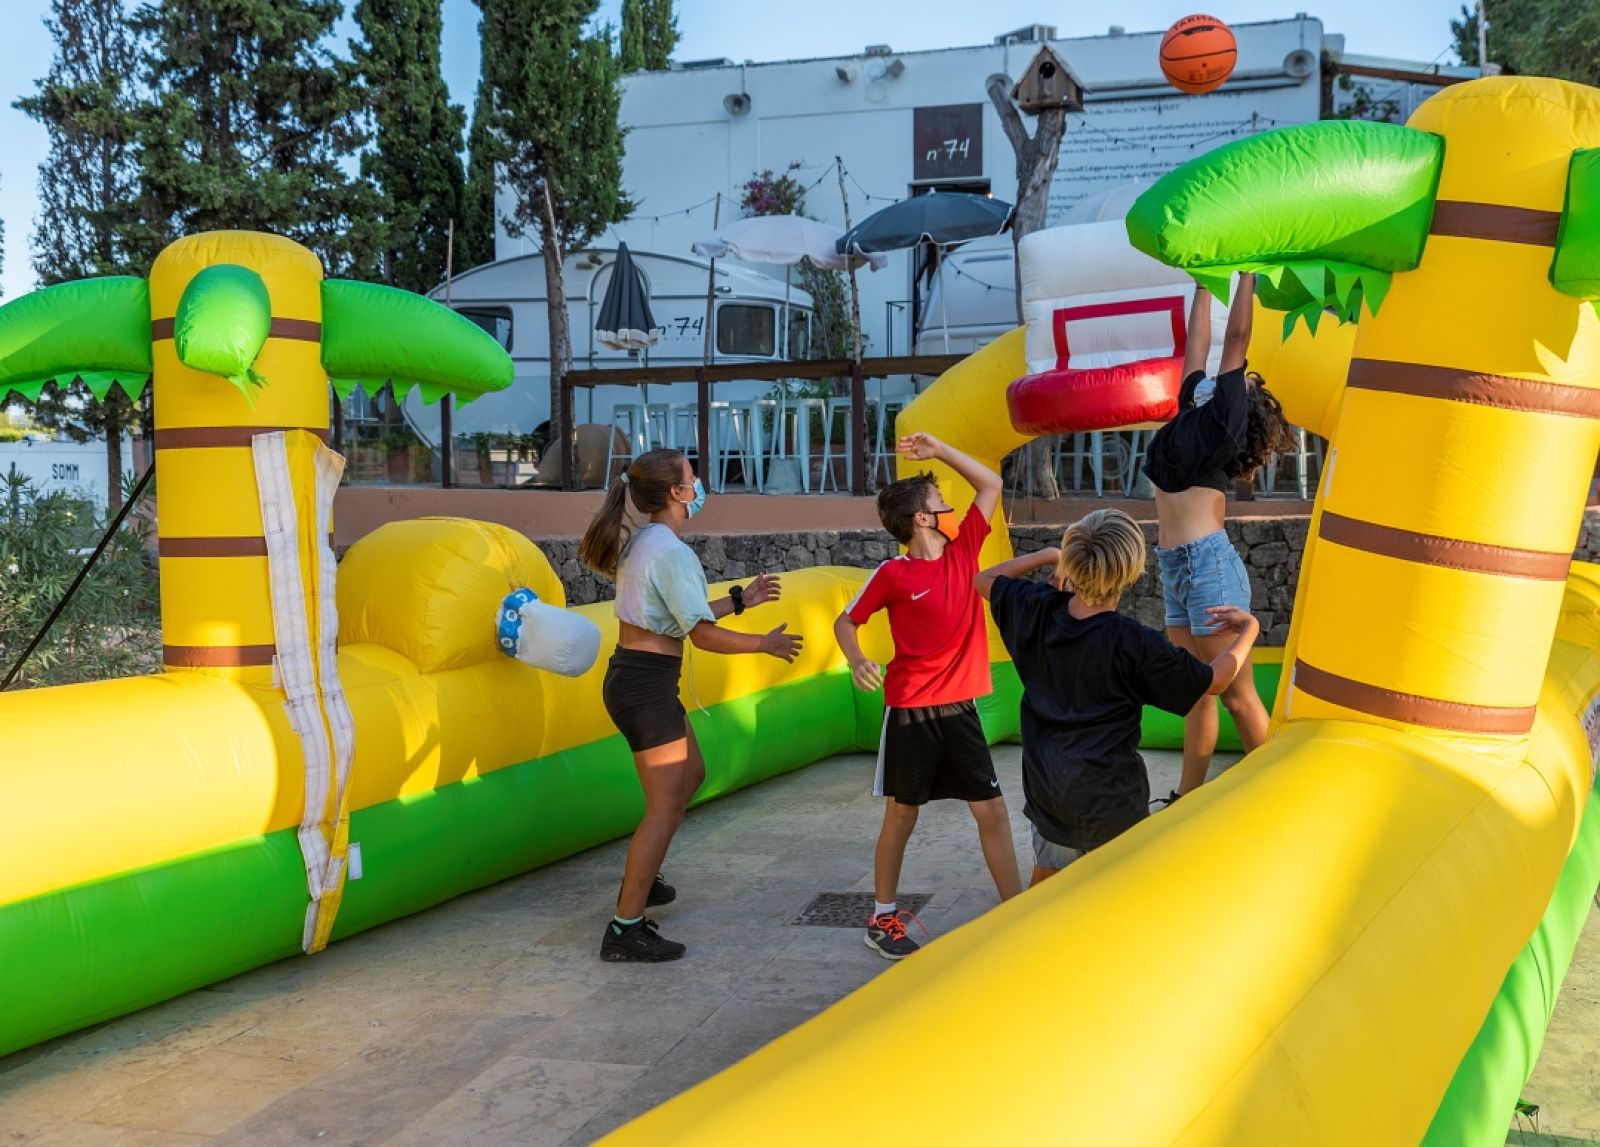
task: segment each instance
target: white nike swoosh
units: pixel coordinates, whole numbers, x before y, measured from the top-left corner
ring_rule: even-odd
[[[912,594],[910,599],[914,601],[918,600],[922,597],[927,595],[932,590],[925,590],[920,593]]]

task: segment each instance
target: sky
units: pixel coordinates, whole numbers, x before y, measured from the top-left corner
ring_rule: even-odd
[[[1058,0],[1054,4],[1025,0],[880,0],[814,0],[755,4],[748,0],[678,0],[680,41],[674,55],[681,60],[726,57],[739,62],[856,54],[867,44],[888,44],[900,52],[989,43],[999,34],[1034,23],[1054,24],[1060,37],[1103,34],[1109,22],[1105,7]],[[0,285],[4,300],[24,294],[36,284],[27,243],[36,209],[36,174],[49,149],[44,129],[11,106],[47,71],[54,46],[42,23],[50,0],[3,0],[8,34],[0,39],[0,218],[4,225],[5,250]],[[1422,61],[1453,62],[1449,24],[1463,0],[1343,0],[1337,7],[1305,9],[1323,20],[1326,33],[1345,35],[1348,51]],[[477,81],[477,9],[471,0],[444,0],[443,70],[454,100],[470,110]],[[1119,0],[1116,20],[1130,32],[1159,30],[1195,10],[1191,1]],[[1307,0],[1224,0],[1206,10],[1230,23],[1291,18]],[[617,23],[622,0],[601,0],[597,19]],[[340,44],[356,30],[348,18],[340,27]]]

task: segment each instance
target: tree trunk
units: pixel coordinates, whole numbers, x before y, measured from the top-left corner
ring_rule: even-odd
[[[1022,238],[1044,226],[1048,207],[1049,193],[1058,161],[1061,138],[1064,133],[1066,112],[1062,108],[1048,109],[1038,113],[1035,134],[1029,135],[1017,107],[1011,100],[1005,83],[991,82],[987,92],[1001,119],[1003,128],[1014,149],[1018,192],[1011,228],[1015,251],[1014,282],[1017,322],[1023,324],[1019,245]],[[1051,439],[1033,439],[1023,450],[1024,485],[1030,496],[1034,494],[1053,499],[1061,496],[1054,470]]]
[[[108,475],[107,506],[108,516],[114,516],[122,506],[122,475],[123,465],[121,440],[125,419],[126,401],[120,393],[114,389],[107,393],[105,401],[105,429],[107,448],[107,471]]]
[[[561,425],[562,404],[561,399],[565,376],[571,369],[572,358],[569,316],[563,276],[563,263],[558,238],[547,228],[542,236],[541,251],[546,281],[550,354],[550,431],[546,448],[572,441],[572,428]],[[562,458],[571,453],[563,451]]]

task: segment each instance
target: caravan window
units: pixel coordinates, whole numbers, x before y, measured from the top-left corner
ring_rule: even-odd
[[[733,355],[771,357],[776,356],[776,309],[770,306],[728,303],[717,309],[717,349],[719,353]]]
[[[509,353],[512,345],[512,311],[505,307],[474,307],[460,306],[455,308],[456,312],[486,331]]]

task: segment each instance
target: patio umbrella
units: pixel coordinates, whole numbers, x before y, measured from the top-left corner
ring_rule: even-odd
[[[643,279],[635,266],[625,242],[619,242],[610,280],[596,319],[595,337],[602,345],[615,350],[643,349],[656,344],[658,338]]]
[[[736,220],[690,245],[693,252],[713,259],[731,257],[747,261],[785,266],[784,347],[787,356],[792,278],[788,268],[806,259],[821,269],[842,271],[867,264],[875,272],[887,265],[887,256],[880,253],[858,253],[848,257],[835,246],[844,232],[839,228],[797,215],[783,214],[749,217]]]
[[[864,219],[839,238],[835,247],[840,253],[853,252],[866,255],[915,247],[924,242],[943,247],[1003,232],[1010,224],[1013,208],[1010,204],[985,196],[967,193],[935,192],[898,202]],[[948,351],[948,326],[942,277],[943,258],[939,262],[941,314],[945,350]]]
[[[846,270],[852,261],[858,267],[866,263],[875,271],[887,265],[887,256],[875,253],[858,253],[851,259],[836,246],[843,233],[841,229],[797,215],[766,215],[736,220],[692,244],[692,252],[713,258],[736,258],[752,262],[791,266],[806,258],[822,269]]]

